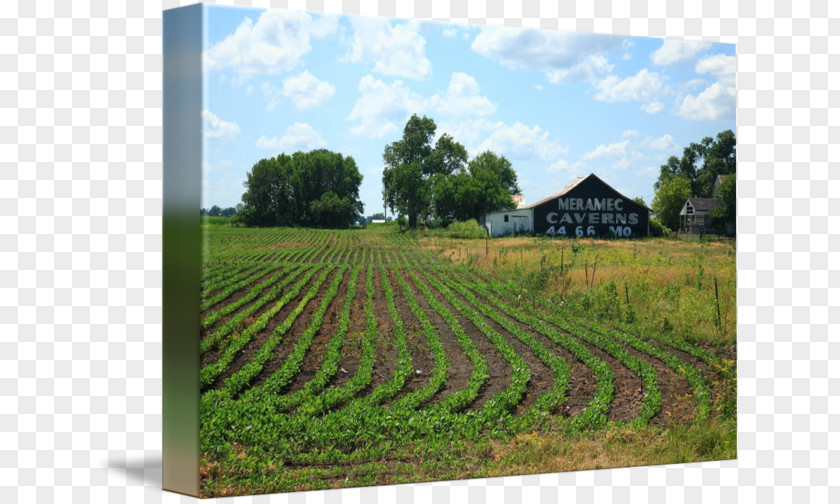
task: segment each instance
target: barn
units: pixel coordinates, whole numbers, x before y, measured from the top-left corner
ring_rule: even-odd
[[[529,207],[533,212],[533,233],[538,234],[565,236],[607,236],[628,238],[649,236],[649,209],[620,193],[594,174],[583,177],[577,177],[557,193],[533,204]]]
[[[481,220],[489,235],[495,237],[524,232],[560,236],[606,236],[627,238],[648,236],[650,209],[621,194],[595,175],[591,174],[584,177],[577,177],[558,192],[529,206],[524,206],[524,200],[517,200],[519,208],[510,210],[503,210],[487,213]]]

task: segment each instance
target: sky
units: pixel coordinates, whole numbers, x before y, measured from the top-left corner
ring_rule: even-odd
[[[446,132],[467,148],[470,159],[487,149],[510,159],[528,205],[556,192],[574,178],[594,173],[629,198],[640,196],[650,205],[660,166],[690,143],[735,127],[735,45],[728,44],[350,16],[338,16],[304,12],[207,6],[207,28],[203,47],[204,89],[204,182],[201,207],[230,207],[240,202],[246,174],[259,159],[322,147],[353,157],[364,179],[359,192],[367,215],[382,211],[382,153],[387,144],[400,139],[406,121],[414,113],[432,118],[437,125],[436,137]]]

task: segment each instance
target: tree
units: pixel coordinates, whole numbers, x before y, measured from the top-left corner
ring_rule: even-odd
[[[691,195],[691,181],[686,177],[682,175],[674,175],[662,183],[657,191],[652,204],[657,220],[672,230],[676,230],[679,226],[680,212],[686,201]]]
[[[365,220],[366,224],[370,224],[375,220],[380,220],[385,221],[385,217],[384,213],[380,212],[379,213],[375,213],[372,215],[366,217]]]
[[[490,211],[506,208],[514,208],[512,194],[520,192],[516,175],[509,160],[490,151],[486,151],[477,156],[469,162],[467,170],[439,180],[434,190],[434,209],[437,217],[445,221],[476,219]]]
[[[644,200],[641,196],[636,196],[638,197],[634,197],[633,200],[634,201],[640,205],[647,207],[647,205]]]
[[[340,154],[323,149],[307,152],[296,152],[291,156],[282,154],[274,158],[262,159],[253,166],[244,183],[246,190],[242,197],[241,209],[237,209],[243,223],[249,226],[284,226],[349,227],[361,216],[363,208],[358,192],[362,177],[352,157],[345,157]]]
[[[736,222],[736,177],[734,174],[725,178],[714,191],[714,197],[720,202],[721,206],[712,210],[712,216],[727,222]]]
[[[671,156],[666,163],[660,167],[660,175],[653,188],[658,191],[662,184],[673,176],[680,175],[689,179],[692,186],[692,194],[698,197],[711,197],[715,181],[718,175],[735,174],[736,166],[736,142],[734,133],[729,129],[716,134],[716,138],[706,137],[698,143],[693,142],[683,149],[683,157]]]
[[[386,146],[382,156],[385,167],[382,174],[382,195],[388,208],[408,216],[408,227],[413,228],[417,227],[417,217],[428,215],[430,210],[431,188],[431,174],[447,166],[445,154],[435,155],[435,162],[429,159],[432,152],[432,143],[437,127],[432,119],[425,116],[421,118],[414,113],[405,125],[402,138]]]

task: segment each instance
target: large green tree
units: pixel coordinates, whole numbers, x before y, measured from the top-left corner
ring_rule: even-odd
[[[736,175],[733,174],[725,178],[717,187],[714,191],[714,197],[720,202],[721,206],[712,210],[712,215],[716,218],[729,222],[736,222]]]
[[[734,133],[730,130],[726,130],[717,134],[715,138],[705,137],[698,143],[693,142],[683,149],[682,157],[672,156],[660,168],[660,175],[653,187],[657,191],[665,181],[675,176],[682,176],[688,178],[691,183],[692,192],[693,196],[708,198],[713,197],[712,193],[715,181],[718,175],[726,175],[735,173],[736,165],[736,142]]]
[[[652,208],[656,215],[657,220],[672,230],[676,230],[679,226],[680,212],[686,201],[691,195],[691,182],[688,177],[681,175],[674,175],[661,183],[653,199]]]
[[[432,198],[434,189],[440,180],[463,170],[468,156],[464,147],[446,134],[442,135],[432,147],[432,142],[437,126],[431,118],[419,117],[415,114],[408,121],[404,129],[402,138],[386,146],[383,155],[384,168],[383,173],[383,197],[386,205],[392,210],[408,216],[408,225],[411,229],[417,226],[418,218],[430,215],[432,210]]]
[[[434,192],[434,207],[436,217],[446,221],[476,219],[490,211],[515,206],[511,195],[520,192],[516,175],[509,160],[490,151],[485,151],[469,161],[467,169],[439,181]]]
[[[246,190],[242,197],[241,219],[247,226],[302,226],[342,228],[352,225],[362,213],[363,206],[359,198],[359,187],[363,179],[353,158],[323,149],[306,152],[296,152],[291,156],[282,154],[274,158],[262,159],[253,166],[244,183]]]

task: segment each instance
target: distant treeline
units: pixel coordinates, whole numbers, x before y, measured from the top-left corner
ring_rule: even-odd
[[[281,226],[297,226],[331,228],[347,228],[361,219],[363,205],[359,199],[359,188],[362,178],[354,159],[325,149],[307,152],[297,152],[291,155],[282,154],[274,158],[262,159],[253,166],[244,183],[246,190],[242,197],[242,203],[239,208],[239,217],[245,225],[262,227]]]
[[[202,208],[200,211],[200,215],[204,216],[219,217],[231,217],[237,214],[237,209],[234,207],[222,208],[214,204],[210,209]]]

